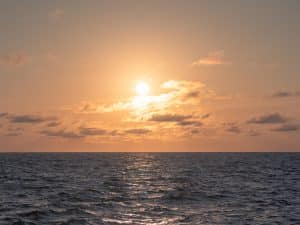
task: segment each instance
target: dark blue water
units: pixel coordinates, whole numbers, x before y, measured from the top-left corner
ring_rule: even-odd
[[[286,224],[300,224],[300,153],[262,153],[258,154],[252,153],[142,153],[134,154],[112,153],[95,153],[63,153],[53,154],[46,153],[42,154],[0,154],[0,225],[13,224],[59,224],[63,225],[72,224],[154,224],[158,225],[171,224]]]

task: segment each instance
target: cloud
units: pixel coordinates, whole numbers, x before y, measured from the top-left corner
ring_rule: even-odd
[[[220,65],[227,65],[231,64],[231,62],[225,59],[225,57],[224,50],[219,50],[221,51],[216,51],[208,53],[209,54],[205,57],[201,58],[197,60],[192,63],[193,66],[200,66],[205,65],[209,66]]]
[[[106,138],[117,136],[121,137],[125,137],[128,135],[145,135],[153,131],[149,130],[151,129],[141,128],[137,128],[121,130],[112,130],[99,128],[89,127],[78,127],[80,128],[73,130],[75,131],[67,131],[66,129],[54,130],[44,130],[40,131],[40,134],[52,137],[57,137],[69,139],[75,139],[92,137],[96,137],[103,136]]]
[[[56,21],[60,19],[64,16],[65,13],[63,9],[57,8],[53,10],[48,13],[48,17],[53,20]]]
[[[119,130],[112,130],[97,128],[80,128],[80,135],[85,136],[101,136],[105,135],[110,136],[122,136],[126,134],[133,134],[138,135],[147,134],[151,132],[151,130],[144,128],[139,128],[127,129],[123,131]]]
[[[260,124],[272,124],[283,123],[287,122],[287,118],[284,117],[278,113],[271,113],[273,114],[263,115],[262,116],[255,118],[253,118],[247,121],[247,123]]]
[[[52,137],[59,137],[69,139],[75,139],[82,138],[83,136],[72,131],[67,131],[63,129],[55,131],[51,130],[44,130],[40,132],[41,134]]]
[[[6,113],[1,112],[3,113],[0,113],[0,118],[3,117],[9,116],[8,115],[8,113],[4,112]]]
[[[300,91],[293,92],[287,91],[277,91],[279,92],[275,92],[272,96],[272,97],[277,98],[293,97],[300,96]]]
[[[23,129],[24,128],[16,127],[9,127],[7,130],[7,134],[6,132],[5,136],[9,136],[14,137],[22,135]]]
[[[295,124],[285,124],[281,126],[272,130],[272,131],[283,132],[294,132],[299,130],[300,126]]]
[[[225,130],[228,132],[234,133],[238,134],[242,132],[240,128],[238,126],[234,125],[231,126]]]
[[[137,128],[135,129],[128,129],[124,131],[124,133],[129,134],[134,134],[138,135],[147,134],[151,132],[151,130],[142,128]]]
[[[199,127],[203,125],[203,124],[201,121],[197,120],[194,119],[196,118],[192,115],[173,114],[154,114],[147,120],[152,122],[167,123],[173,123],[179,126],[184,127]]]
[[[203,125],[203,123],[199,121],[191,120],[186,120],[182,121],[176,123],[180,126],[194,126],[198,127]]]
[[[192,91],[188,92],[185,96],[187,98],[198,98],[200,94],[200,92],[198,91]]]
[[[56,127],[60,125],[61,123],[57,121],[52,121],[54,122],[50,122],[45,126],[50,127]]]
[[[0,65],[11,66],[21,66],[25,64],[29,61],[29,57],[27,55],[20,53],[10,53],[12,54],[8,54],[1,56],[0,57]]]
[[[187,119],[192,118],[192,115],[188,115],[172,114],[155,114],[150,117],[152,118],[149,118],[149,121],[158,122],[182,122],[186,120]]]
[[[231,133],[235,133],[237,134],[242,133],[242,131],[240,127],[237,122],[225,122],[224,124],[223,122],[224,130]]]
[[[92,113],[101,112],[103,109],[102,105],[101,105],[97,103],[89,102],[84,102],[80,104],[78,110],[79,113]]]
[[[104,129],[96,128],[80,128],[80,134],[84,136],[97,136],[104,135],[108,134],[108,131]]]
[[[106,104],[94,102],[84,102],[79,105],[74,107],[74,111],[78,113],[92,114],[95,113],[109,113],[122,111],[126,111],[132,115],[134,115],[134,118],[148,117],[155,113],[175,113],[179,109],[187,106],[191,110],[195,109],[195,112],[199,110],[201,101],[206,100],[215,99],[216,95],[213,91],[208,89],[203,83],[196,81],[174,80],[170,80],[163,83],[160,87],[160,93],[155,95],[141,96],[135,96],[126,100],[118,102],[113,102],[109,104]]]
[[[54,117],[44,117],[36,115],[13,115],[9,116],[10,123],[27,123],[34,124],[46,122],[55,120],[58,118]]]
[[[200,117],[203,119],[209,118],[211,115],[208,113],[203,115]]]

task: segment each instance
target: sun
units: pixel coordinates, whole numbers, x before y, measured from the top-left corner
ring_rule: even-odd
[[[135,87],[135,92],[136,90],[137,95],[144,96],[148,95],[149,91],[150,91],[150,87],[149,84],[143,81],[141,81],[137,83]]]

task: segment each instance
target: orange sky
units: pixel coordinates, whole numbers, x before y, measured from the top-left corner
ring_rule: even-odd
[[[300,108],[299,69],[300,3],[296,1],[229,1],[224,2],[216,1],[96,1],[58,1],[40,2],[0,1],[0,79],[0,151],[300,151]],[[135,91],[138,82],[144,82],[150,91]]]

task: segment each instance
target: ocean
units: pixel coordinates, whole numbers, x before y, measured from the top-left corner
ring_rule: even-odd
[[[35,225],[46,225],[50,224],[67,225],[101,224],[114,225],[121,224],[144,225],[227,224],[300,224],[300,153],[294,153],[1,153],[0,158],[0,225],[7,225]]]

